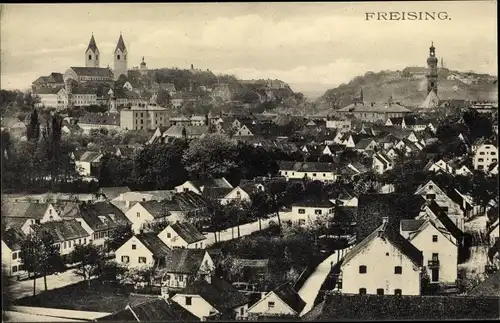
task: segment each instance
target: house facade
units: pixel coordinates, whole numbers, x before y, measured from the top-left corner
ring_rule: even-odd
[[[206,247],[203,241],[207,238],[197,230],[191,223],[185,222],[176,222],[166,227],[163,231],[158,234],[158,236],[168,247],[173,248],[200,249],[205,249]]]
[[[492,143],[485,143],[479,146],[478,146],[474,153],[473,162],[474,170],[479,170],[486,171],[490,165],[498,162],[498,148]]]
[[[333,216],[335,208],[335,204],[328,200],[322,201],[309,201],[297,202],[292,205],[291,218],[293,223],[296,223],[300,225],[312,225],[317,218],[325,217],[329,217]]]

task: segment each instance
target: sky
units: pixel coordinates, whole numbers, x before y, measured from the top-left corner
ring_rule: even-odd
[[[56,72],[64,73],[70,66],[84,66],[84,54],[93,32],[101,56],[100,67],[113,66],[112,55],[121,31],[128,50],[129,68],[139,65],[143,56],[149,68],[165,68],[172,67],[209,69],[215,73],[230,73],[242,79],[277,78],[289,83],[295,91],[321,91],[335,87],[369,71],[392,70],[402,69],[407,66],[425,66],[431,40],[436,48],[436,56],[443,59],[447,68],[497,74],[497,38],[496,1],[432,1],[427,2],[285,3],[191,3],[73,4],[8,4],[2,6],[0,25],[1,65],[1,89],[26,89],[37,77]],[[386,21],[366,20],[365,12],[447,12],[450,19],[442,21]]]

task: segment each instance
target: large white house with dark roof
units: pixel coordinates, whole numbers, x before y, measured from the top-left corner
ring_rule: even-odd
[[[207,247],[203,242],[208,238],[198,231],[194,225],[188,222],[176,222],[166,227],[163,231],[158,234],[158,236],[165,244],[171,248],[203,249]]]

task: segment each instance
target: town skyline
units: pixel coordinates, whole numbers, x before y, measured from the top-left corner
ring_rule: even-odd
[[[175,67],[188,69],[192,65],[203,70],[209,69],[217,74],[232,74],[242,79],[277,78],[289,83],[295,91],[324,90],[335,87],[369,71],[400,70],[408,66],[425,66],[425,59],[431,40],[435,44],[437,58],[444,58],[445,67],[457,70],[497,74],[496,21],[486,14],[496,9],[496,2],[476,0],[474,4],[463,2],[395,3],[390,5],[389,11],[447,11],[450,21],[399,21],[405,28],[394,29],[390,21],[364,21],[364,12],[378,10],[373,3],[289,4],[196,4],[196,11],[192,4],[145,4],[65,5],[56,7],[52,5],[4,5],[2,11],[2,89],[26,89],[37,77],[54,72],[64,72],[69,66],[83,66],[84,52],[93,33],[101,54],[101,67],[112,66],[112,54],[121,31],[129,53],[129,69],[140,64],[143,55],[150,69]],[[52,16],[63,17],[56,22],[50,21]],[[47,31],[57,31],[57,38]],[[64,29],[56,28],[63,21]],[[111,15],[119,8],[121,13]],[[362,45],[367,51],[360,50]]]

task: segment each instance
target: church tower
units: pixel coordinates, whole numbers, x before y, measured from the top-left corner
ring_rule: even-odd
[[[93,34],[92,34],[88,47],[85,53],[85,67],[99,67],[99,51],[96,44]]]
[[[147,72],[147,67],[146,63],[144,59],[144,57],[142,57],[142,62],[140,64],[140,68],[141,74],[146,74]]]
[[[430,53],[430,54],[427,60],[427,64],[428,70],[426,77],[427,77],[427,94],[428,94],[432,91],[434,91],[436,95],[438,92],[438,60],[436,56],[435,55],[435,48],[431,42]]]
[[[123,74],[123,75],[127,76],[127,51],[121,32],[120,35],[116,48],[114,52],[114,71],[113,69],[114,78],[116,81],[119,77],[119,76]]]

